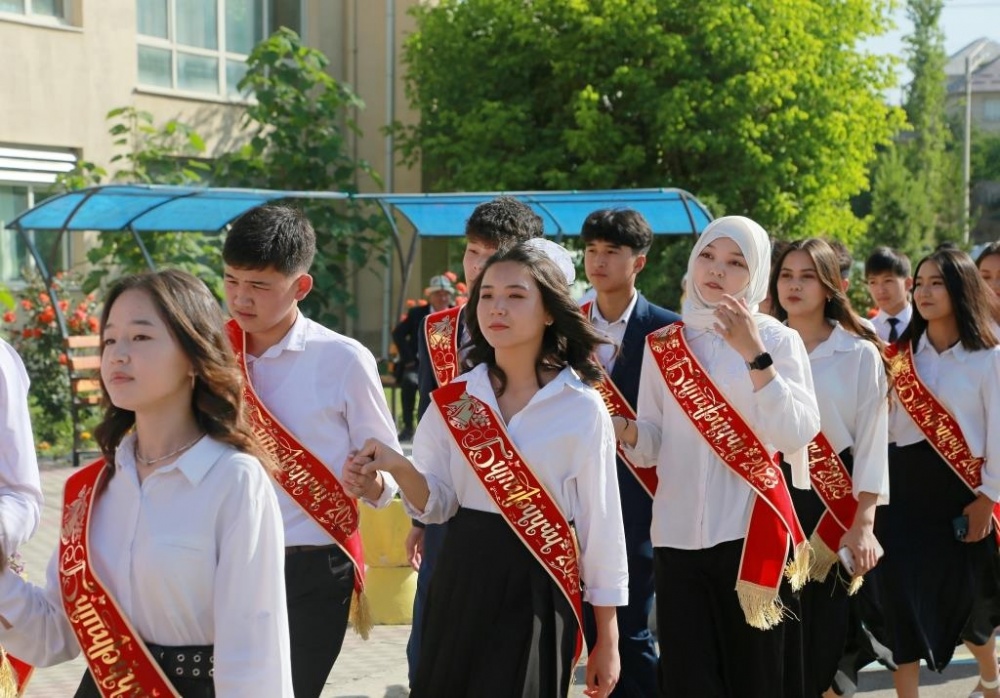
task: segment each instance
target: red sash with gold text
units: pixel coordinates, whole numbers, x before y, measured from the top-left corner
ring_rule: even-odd
[[[606,371],[601,368],[602,377],[600,383],[594,386],[600,394],[605,405],[612,416],[622,416],[634,421],[637,417],[636,412],[621,393]],[[627,455],[620,441],[617,445],[617,455],[651,498],[654,497],[658,483],[658,477],[654,467],[641,468],[634,463]],[[592,302],[586,302],[581,307],[581,311],[588,320]],[[600,363],[595,360],[595,364],[600,367]]]
[[[823,581],[837,560],[837,553],[842,537],[853,523],[859,505],[853,495],[853,484],[851,476],[841,458],[821,431],[808,445],[809,468],[811,484],[826,509],[810,537],[814,558],[810,572],[811,579]]]
[[[932,447],[969,489],[973,494],[982,483],[982,466],[985,459],[973,455],[957,421],[923,383],[917,372],[910,345],[895,343],[887,348],[886,354],[889,359],[895,392],[900,402]],[[993,510],[993,533],[1000,545],[1000,504],[995,503]]]
[[[235,320],[230,320],[225,326],[244,378],[243,395],[252,429],[260,445],[274,460],[279,469],[272,476],[287,495],[316,523],[334,539],[335,543],[353,560],[355,571],[354,589],[355,595],[351,618],[354,629],[366,639],[370,628],[370,619],[364,592],[364,559],[362,543],[358,527],[359,514],[356,502],[347,495],[337,477],[283,425],[269,412],[254,390],[248,374],[245,356],[245,334]]]
[[[461,373],[459,363],[459,318],[463,306],[456,306],[432,313],[427,317],[424,325],[426,342],[431,363],[438,386],[443,386],[449,383]]]
[[[756,495],[745,540],[736,590],[748,624],[763,630],[773,627],[783,620],[783,609],[777,594],[782,575],[786,574],[795,590],[807,581],[809,564],[809,546],[795,512],[781,468],[768,454],[767,449],[738,412],[725,398],[691,352],[683,335],[683,324],[678,322],[648,335],[647,342],[667,387],[693,425],[720,459],[752,488]],[[794,547],[793,560],[787,565],[790,535]]]
[[[554,581],[570,603],[578,623],[573,667],[582,653],[582,601],[576,545],[570,525],[556,503],[513,444],[502,422],[488,405],[467,393],[463,381],[434,390],[431,396],[441,413],[456,444],[499,509],[502,517]]]
[[[94,502],[106,473],[104,459],[99,459],[76,472],[65,482],[62,526],[59,547],[59,572],[61,596],[66,615],[77,638],[91,673],[103,698],[127,697],[180,697],[128,620],[93,569],[90,545],[90,525]]]

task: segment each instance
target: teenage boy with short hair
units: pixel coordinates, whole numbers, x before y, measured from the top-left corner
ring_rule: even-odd
[[[635,410],[646,335],[680,319],[677,314],[648,302],[635,286],[637,276],[645,266],[654,235],[641,213],[630,209],[605,209],[592,212],[583,223],[581,237],[585,244],[584,261],[586,275],[596,294],[594,300],[583,305],[581,309],[599,332],[607,337],[609,343],[600,346],[596,354],[611,384],[601,390],[607,404],[611,393],[628,404],[608,405],[614,415],[624,410]],[[655,491],[655,474],[652,469],[635,470],[623,459],[619,450],[618,475],[625,531],[629,578],[629,604],[617,612],[621,674],[612,696],[635,698],[657,695],[658,657],[648,622],[653,600],[653,554],[650,536],[652,495]],[[584,623],[588,647],[597,639],[593,608],[584,603]]]
[[[372,436],[399,450],[394,422],[389,412],[373,355],[364,346],[305,317],[297,307],[314,286],[309,272],[316,250],[315,233],[308,219],[298,210],[281,206],[262,206],[245,213],[232,226],[223,247],[225,299],[232,317],[228,330],[248,382],[245,393],[251,423],[263,447],[276,462],[275,485],[282,513],[286,549],[285,568],[294,692],[297,698],[318,698],[342,646],[354,592],[360,609],[364,569],[354,496],[360,496],[372,507],[386,506],[398,489],[391,478],[379,478],[364,492],[346,491],[342,483],[344,462]],[[356,628],[364,625],[364,618],[355,617]]]
[[[886,247],[878,247],[868,257],[865,264],[865,278],[870,295],[878,307],[878,313],[872,321],[878,335],[883,341],[890,342],[896,341],[906,329],[910,321],[912,310],[909,300],[909,294],[913,284],[910,261],[905,254]]]
[[[464,280],[471,289],[487,260],[496,252],[523,241],[543,235],[543,221],[529,206],[510,196],[502,196],[477,206],[466,223],[465,231],[466,247],[463,259]],[[464,306],[458,306],[428,315],[423,330],[418,337],[418,363],[420,396],[418,414],[423,415],[430,403],[430,393],[456,377],[463,371],[461,364],[469,340],[464,320]],[[407,649],[409,675],[412,682],[419,656],[423,610],[434,565],[444,537],[446,524],[422,526],[414,525],[406,539],[407,556],[413,566],[418,568],[418,580],[413,610],[412,627]]]

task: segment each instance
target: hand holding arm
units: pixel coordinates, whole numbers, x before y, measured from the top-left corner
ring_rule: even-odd
[[[377,439],[368,439],[362,448],[354,457],[354,461],[364,476],[373,475],[378,471],[387,472],[392,475],[408,501],[415,507],[421,510],[425,509],[429,496],[429,490],[426,479],[407,458]]]

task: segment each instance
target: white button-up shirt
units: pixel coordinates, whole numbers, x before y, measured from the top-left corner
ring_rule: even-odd
[[[901,311],[896,316],[891,316],[884,311],[880,309],[872,321],[872,323],[879,338],[885,342],[889,342],[889,337],[892,327],[888,319],[893,318],[899,321],[896,325],[897,335],[901,336],[908,326],[912,315],[912,306],[908,302]]]
[[[812,350],[809,355],[817,400],[821,418],[821,430],[838,454],[849,447],[853,456],[853,492],[856,499],[861,492],[877,494],[879,504],[887,504],[889,499],[888,456],[888,419],[887,378],[878,349],[870,342],[850,333],[838,323],[834,323],[834,329],[829,338]]]
[[[728,468],[693,425],[666,386],[654,357],[647,346],[644,353],[638,400],[638,440],[631,452],[640,466],[656,467],[659,483],[654,500],[651,536],[653,546],[696,550],[745,537],[755,495],[748,482]],[[755,393],[745,360],[715,332],[683,329],[692,353],[733,407],[739,412],[772,455],[778,450],[791,454],[806,446],[819,430],[820,420],[806,348],[797,332],[773,321],[760,328],[761,340],[772,357],[777,376]]]
[[[628,578],[624,534],[616,467],[614,430],[609,415],[598,393],[581,381],[572,369],[566,368],[533,396],[526,406],[513,416],[506,428],[511,440],[569,521],[573,522],[579,539],[581,577],[585,585],[584,600],[599,606],[625,606],[628,601]],[[423,513],[406,503],[411,515],[426,523],[443,523],[452,517],[460,507],[499,514],[499,509],[455,443],[437,405],[433,402],[418,425],[413,444],[413,463],[426,478],[431,493]],[[455,380],[466,382],[466,391],[490,406],[499,417],[500,410],[484,363]]]
[[[140,485],[134,459],[134,435],[128,435],[117,452],[115,473],[95,502],[91,524],[90,542],[93,570],[116,601],[143,641],[167,646],[214,645],[214,685],[219,698],[258,696],[293,697],[284,577],[284,547],[279,510],[268,476],[257,460],[207,436],[172,464],[156,469]],[[58,571],[59,555],[57,550],[48,567],[45,588],[37,587],[8,571],[0,575],[0,613],[13,628],[0,631],[0,642],[15,655],[37,666],[47,666],[73,658],[81,652],[62,606]]]
[[[634,291],[632,297],[624,312],[617,320],[610,321],[604,318],[599,309],[596,299],[591,303],[589,318],[595,330],[609,341],[598,345],[595,354],[608,375],[613,371],[616,359],[626,331],[628,323],[636,305],[638,297],[638,292]]]
[[[29,379],[22,362],[12,347],[0,339],[0,552],[5,555],[11,555],[32,536],[38,526],[43,499],[28,408]]]
[[[349,453],[360,449],[368,438],[375,437],[401,453],[393,420],[389,413],[374,357],[362,344],[308,319],[300,312],[292,327],[281,340],[257,357],[246,355],[248,372],[255,391],[271,414],[340,479]],[[314,521],[275,483],[284,523],[286,545],[327,545],[333,542],[329,534]],[[378,502],[367,502],[376,507],[386,506],[398,490],[393,478],[383,473],[385,486]]]
[[[994,501],[1000,501],[1000,400],[1000,347],[977,351],[968,351],[959,343],[939,354],[922,333],[914,357],[917,372],[921,380],[958,423],[973,455],[986,458],[982,469],[983,485],[977,489]],[[895,398],[889,420],[889,440],[900,446],[906,446],[925,440],[924,435]]]

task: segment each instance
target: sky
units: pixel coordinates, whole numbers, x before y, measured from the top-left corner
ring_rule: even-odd
[[[946,0],[940,23],[945,36],[945,52],[950,56],[978,38],[989,38],[1000,42],[1000,0]],[[902,37],[912,31],[912,26],[906,18],[904,9],[900,8],[893,16],[897,28],[884,36],[867,42],[866,46],[874,52],[903,56],[905,47]],[[901,64],[899,85],[909,82],[910,75],[905,66]],[[893,103],[901,103],[900,87],[888,95]]]

